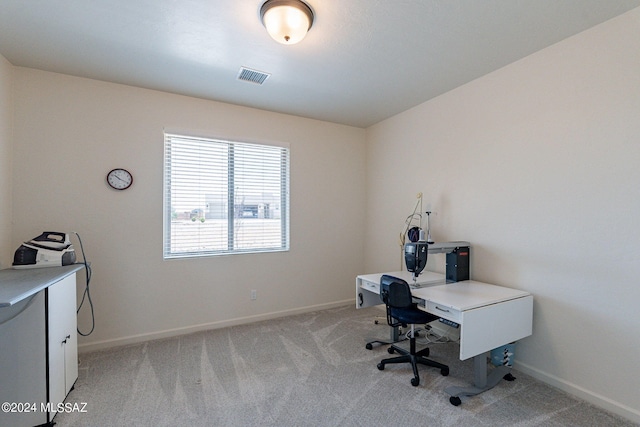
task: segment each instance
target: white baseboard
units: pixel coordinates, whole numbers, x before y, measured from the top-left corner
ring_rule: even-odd
[[[341,301],[298,308],[238,318],[171,329],[113,339],[94,342],[85,344],[79,344],[78,349],[78,353],[84,353],[143,342],[177,336],[207,330],[217,329],[246,324],[293,315],[340,307],[354,304],[353,298]]]
[[[543,382],[582,399],[596,406],[636,423],[640,423],[640,411],[617,402],[576,385],[555,376],[542,371],[527,364],[519,362],[516,355],[514,363],[514,368]]]

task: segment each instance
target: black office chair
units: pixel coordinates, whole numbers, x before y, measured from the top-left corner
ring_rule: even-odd
[[[415,377],[411,379],[412,386],[418,386],[420,382],[417,365],[422,364],[440,369],[441,375],[445,376],[449,375],[449,367],[426,358],[429,354],[429,348],[416,352],[416,338],[414,328],[414,324],[426,324],[439,318],[422,310],[413,301],[409,284],[404,280],[388,275],[382,275],[380,283],[380,296],[386,306],[387,322],[390,327],[394,327],[411,325],[409,341],[410,347],[409,351],[395,345],[389,346],[388,351],[391,355],[397,351],[401,356],[382,360],[377,366],[379,370],[384,370],[385,364],[396,363],[411,363]]]

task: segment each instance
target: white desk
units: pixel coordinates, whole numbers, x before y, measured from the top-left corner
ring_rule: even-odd
[[[423,286],[412,290],[412,295],[425,301],[424,310],[428,312],[460,324],[460,359],[465,360],[474,357],[475,387],[467,388],[451,387],[446,390],[452,397],[451,404],[460,404],[459,396],[477,394],[495,386],[510,370],[506,367],[498,367],[487,377],[487,352],[493,349],[523,338],[532,335],[533,298],[528,292],[470,280],[454,283]],[[362,308],[382,303],[379,298],[379,279],[382,274],[358,276],[356,280],[356,308]],[[429,273],[425,272],[425,282],[436,278]],[[402,275],[392,272],[387,274],[405,279]]]
[[[413,286],[413,273],[405,271],[394,271],[396,272],[361,275],[357,276],[356,281],[356,308],[364,308],[377,305],[382,304],[379,294],[379,287],[381,276],[385,274],[400,278],[406,281]],[[445,275],[429,271],[425,271],[417,278],[416,285],[419,287],[431,286],[445,283]],[[416,288],[412,288],[412,292],[416,290]]]
[[[533,297],[527,292],[470,280],[412,290],[412,295],[425,301],[425,311],[460,324],[460,360],[465,360],[493,349],[528,336],[532,334],[532,319]]]

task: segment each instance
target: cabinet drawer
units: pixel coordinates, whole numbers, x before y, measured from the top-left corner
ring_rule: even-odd
[[[461,323],[462,319],[462,313],[459,311],[449,307],[429,301],[427,303],[426,311],[433,314],[449,320],[453,321],[457,323]]]

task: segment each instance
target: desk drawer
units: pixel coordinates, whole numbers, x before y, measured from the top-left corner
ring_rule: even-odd
[[[377,294],[379,294],[379,284],[377,283],[372,282],[364,280],[362,280],[361,283],[361,288]]]
[[[462,323],[462,313],[459,311],[443,305],[428,301],[427,304],[426,311],[457,323]]]

